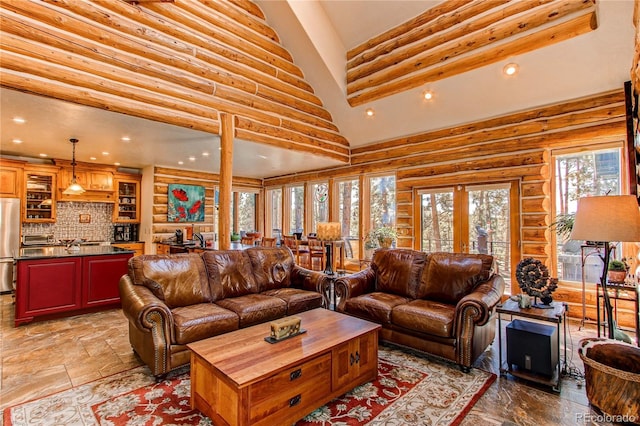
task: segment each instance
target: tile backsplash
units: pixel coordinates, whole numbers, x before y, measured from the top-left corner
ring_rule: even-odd
[[[112,222],[113,204],[103,203],[75,202],[56,202],[57,218],[56,223],[47,224],[33,223],[27,223],[23,224],[23,235],[46,234],[53,234],[55,240],[77,238],[81,238],[91,241],[109,241],[113,240],[114,230],[114,226]],[[80,223],[80,214],[90,216],[90,223]]]

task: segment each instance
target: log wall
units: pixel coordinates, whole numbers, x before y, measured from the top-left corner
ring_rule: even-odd
[[[154,167],[152,207],[152,242],[158,242],[172,237],[177,229],[183,229],[192,223],[176,223],[167,221],[168,205],[168,184],[177,184],[199,185],[205,187],[205,222],[195,223],[196,229],[200,228],[201,232],[209,233],[218,232],[214,227],[215,212],[214,199],[214,189],[220,185],[220,174],[191,171],[162,167]],[[262,181],[258,179],[233,177],[234,190],[238,191],[243,188],[258,189],[262,188]],[[261,229],[260,223],[256,224]]]
[[[247,1],[217,0],[213,1],[176,0],[172,2],[147,2],[55,0],[0,0],[0,45],[2,52],[0,67],[0,84],[5,87],[212,133],[219,133],[221,112],[237,116],[235,136],[251,141],[297,150],[349,162],[349,147],[313,90],[256,5]]]

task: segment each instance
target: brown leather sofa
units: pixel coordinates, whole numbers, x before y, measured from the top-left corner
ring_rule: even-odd
[[[381,340],[412,348],[454,361],[461,366],[463,371],[468,371],[474,362],[491,343],[495,336],[495,309],[503,294],[505,286],[503,278],[494,271],[493,256],[456,253],[427,253],[406,249],[378,249],[374,254],[370,267],[352,275],[337,279],[335,283],[338,311],[382,324]]]
[[[292,253],[288,248],[255,247],[246,250],[206,251],[200,254],[144,255],[132,258],[129,262],[129,273],[121,278],[119,285],[123,311],[129,322],[129,337],[132,348],[149,367],[154,375],[159,376],[190,362],[190,353],[186,344],[241,328],[265,322],[322,306],[323,300],[320,290],[325,287],[327,278],[324,274],[304,269],[294,264]]]

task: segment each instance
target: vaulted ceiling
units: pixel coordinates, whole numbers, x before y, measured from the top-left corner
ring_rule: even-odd
[[[301,81],[290,101],[267,89],[280,85],[276,79],[262,90],[259,85],[250,104],[238,102],[244,108],[279,109],[266,119],[237,111],[243,121],[235,143],[234,174],[251,177],[267,177],[344,164],[340,147],[360,147],[388,139],[492,117],[622,87],[624,81],[629,80],[634,48],[633,1],[521,0],[508,1],[459,0],[437,1],[332,0],[286,1],[258,0],[254,24],[269,24],[249,35],[271,55],[264,62],[291,61],[292,67],[276,64]],[[140,167],[153,164],[217,172],[217,142],[216,127],[182,127],[167,115],[167,125],[146,119],[143,107],[137,117],[95,108],[90,92],[80,90],[77,94],[87,96],[61,101],[18,92],[13,89],[37,93],[28,80],[21,88],[3,77],[1,97],[1,153],[35,156],[42,152],[57,158],[70,158],[69,136],[81,139],[77,150],[86,162],[92,155],[102,162],[119,161],[123,166]],[[142,23],[138,9],[183,21],[186,11],[207,9],[192,0],[177,0],[173,3],[125,5],[112,8],[112,13],[125,16],[132,34],[141,33],[146,41],[158,36]],[[2,49],[17,55],[11,25],[12,6],[3,5]],[[222,99],[234,103],[244,88],[221,82]],[[255,8],[245,0],[217,3],[232,11]],[[507,62],[518,63],[519,74],[509,77],[501,72]],[[18,126],[10,120],[15,115],[27,116],[28,125]],[[74,8],[72,1],[46,2],[66,10]],[[247,37],[239,32],[251,27],[244,23],[232,37]],[[49,72],[44,49],[41,73]],[[197,39],[183,41],[187,50],[197,43]],[[11,67],[13,77],[29,72]],[[424,100],[425,90],[433,94],[432,100]],[[288,110],[283,112],[272,102],[283,104]],[[307,115],[290,115],[289,108]],[[133,140],[123,144],[121,136],[128,136]],[[272,116],[279,117],[270,124],[265,123]],[[2,55],[3,72],[8,59]],[[34,17],[23,16],[28,25]],[[174,43],[164,34],[164,43]],[[17,146],[12,139],[24,140]],[[64,31],[78,31],[71,26]]]

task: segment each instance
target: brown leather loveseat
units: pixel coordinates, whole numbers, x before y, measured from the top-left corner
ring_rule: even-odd
[[[133,349],[149,367],[154,375],[158,376],[190,362],[190,353],[186,344],[230,331],[320,307],[324,301],[319,290],[323,288],[326,276],[319,272],[310,271],[295,265],[291,251],[287,248],[270,248],[256,247],[245,250],[207,251],[200,254],[148,255],[133,257],[129,262],[129,273],[121,278],[119,285],[123,311],[129,322],[129,338]]]
[[[505,286],[503,278],[494,272],[492,256],[457,253],[427,253],[406,249],[378,249],[374,254],[370,267],[352,275],[340,278],[335,283],[335,291],[338,298],[337,310],[355,316],[381,324],[381,340],[413,348],[451,360],[460,365],[463,371],[468,371],[474,362],[491,343],[495,336],[495,309],[503,294]]]

